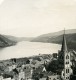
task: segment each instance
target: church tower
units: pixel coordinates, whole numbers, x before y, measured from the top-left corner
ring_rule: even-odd
[[[72,72],[70,58],[70,54],[67,49],[66,39],[65,34],[65,29],[64,32],[62,44],[61,51],[59,53],[59,60],[58,58],[59,62],[60,67],[64,70],[62,70],[62,74],[60,75],[62,75],[62,79],[65,80],[69,80],[70,78],[70,76]]]

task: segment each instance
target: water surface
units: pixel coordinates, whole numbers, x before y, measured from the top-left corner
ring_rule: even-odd
[[[34,55],[43,54],[51,54],[56,52],[57,53],[59,49],[60,51],[61,45],[50,43],[45,43],[37,42],[33,42],[21,41],[23,42],[19,42],[17,45],[13,46],[0,49],[0,60],[8,59],[13,58],[26,57]]]

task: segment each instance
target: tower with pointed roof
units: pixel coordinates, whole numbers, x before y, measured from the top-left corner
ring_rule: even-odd
[[[66,41],[65,33],[65,29],[64,31],[62,44],[61,51],[59,51],[58,59],[59,63],[60,70],[61,68],[62,70],[61,74],[62,72],[61,76],[62,74],[62,79],[65,80],[69,80],[70,78],[70,76],[72,72],[70,58],[70,52],[68,52]]]

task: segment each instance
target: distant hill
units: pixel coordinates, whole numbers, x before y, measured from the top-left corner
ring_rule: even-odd
[[[17,42],[24,41],[30,41],[35,38],[31,37],[18,37],[7,35],[3,35],[10,40]]]
[[[18,42],[14,41],[13,41],[7,38],[3,35],[0,35],[0,46],[1,48],[11,46],[16,44]]]
[[[30,41],[34,38],[30,37],[16,37],[8,35],[0,35],[0,46],[1,48],[10,46],[17,45],[15,44],[21,41]]]
[[[61,44],[64,31],[62,31],[58,31],[60,32],[50,33],[39,36],[31,41],[34,42],[45,42],[48,43],[46,42],[50,43],[54,43]],[[67,44],[69,49],[75,49],[76,51],[76,29],[69,29],[71,30],[67,30],[65,31],[66,33]]]

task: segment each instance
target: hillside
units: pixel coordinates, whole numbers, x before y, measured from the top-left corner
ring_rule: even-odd
[[[3,48],[1,47],[6,47],[14,45],[18,42],[14,41],[13,41],[7,38],[3,35],[0,35],[0,47]]]
[[[58,31],[60,32],[51,33],[42,35],[32,40],[32,42],[45,42],[48,43],[46,42],[50,43],[54,43],[61,44],[63,35],[63,31]],[[76,46],[75,48],[76,44],[76,29],[71,29],[73,30],[66,30],[66,34],[67,44],[69,49],[73,49],[76,50]]]
[[[0,47],[6,47],[14,45],[19,42],[22,41],[30,41],[35,38],[31,37],[16,37],[8,35],[2,35],[1,33],[0,38]]]
[[[24,41],[30,41],[35,38],[31,37],[18,37],[7,35],[3,35],[10,40],[17,42]]]

